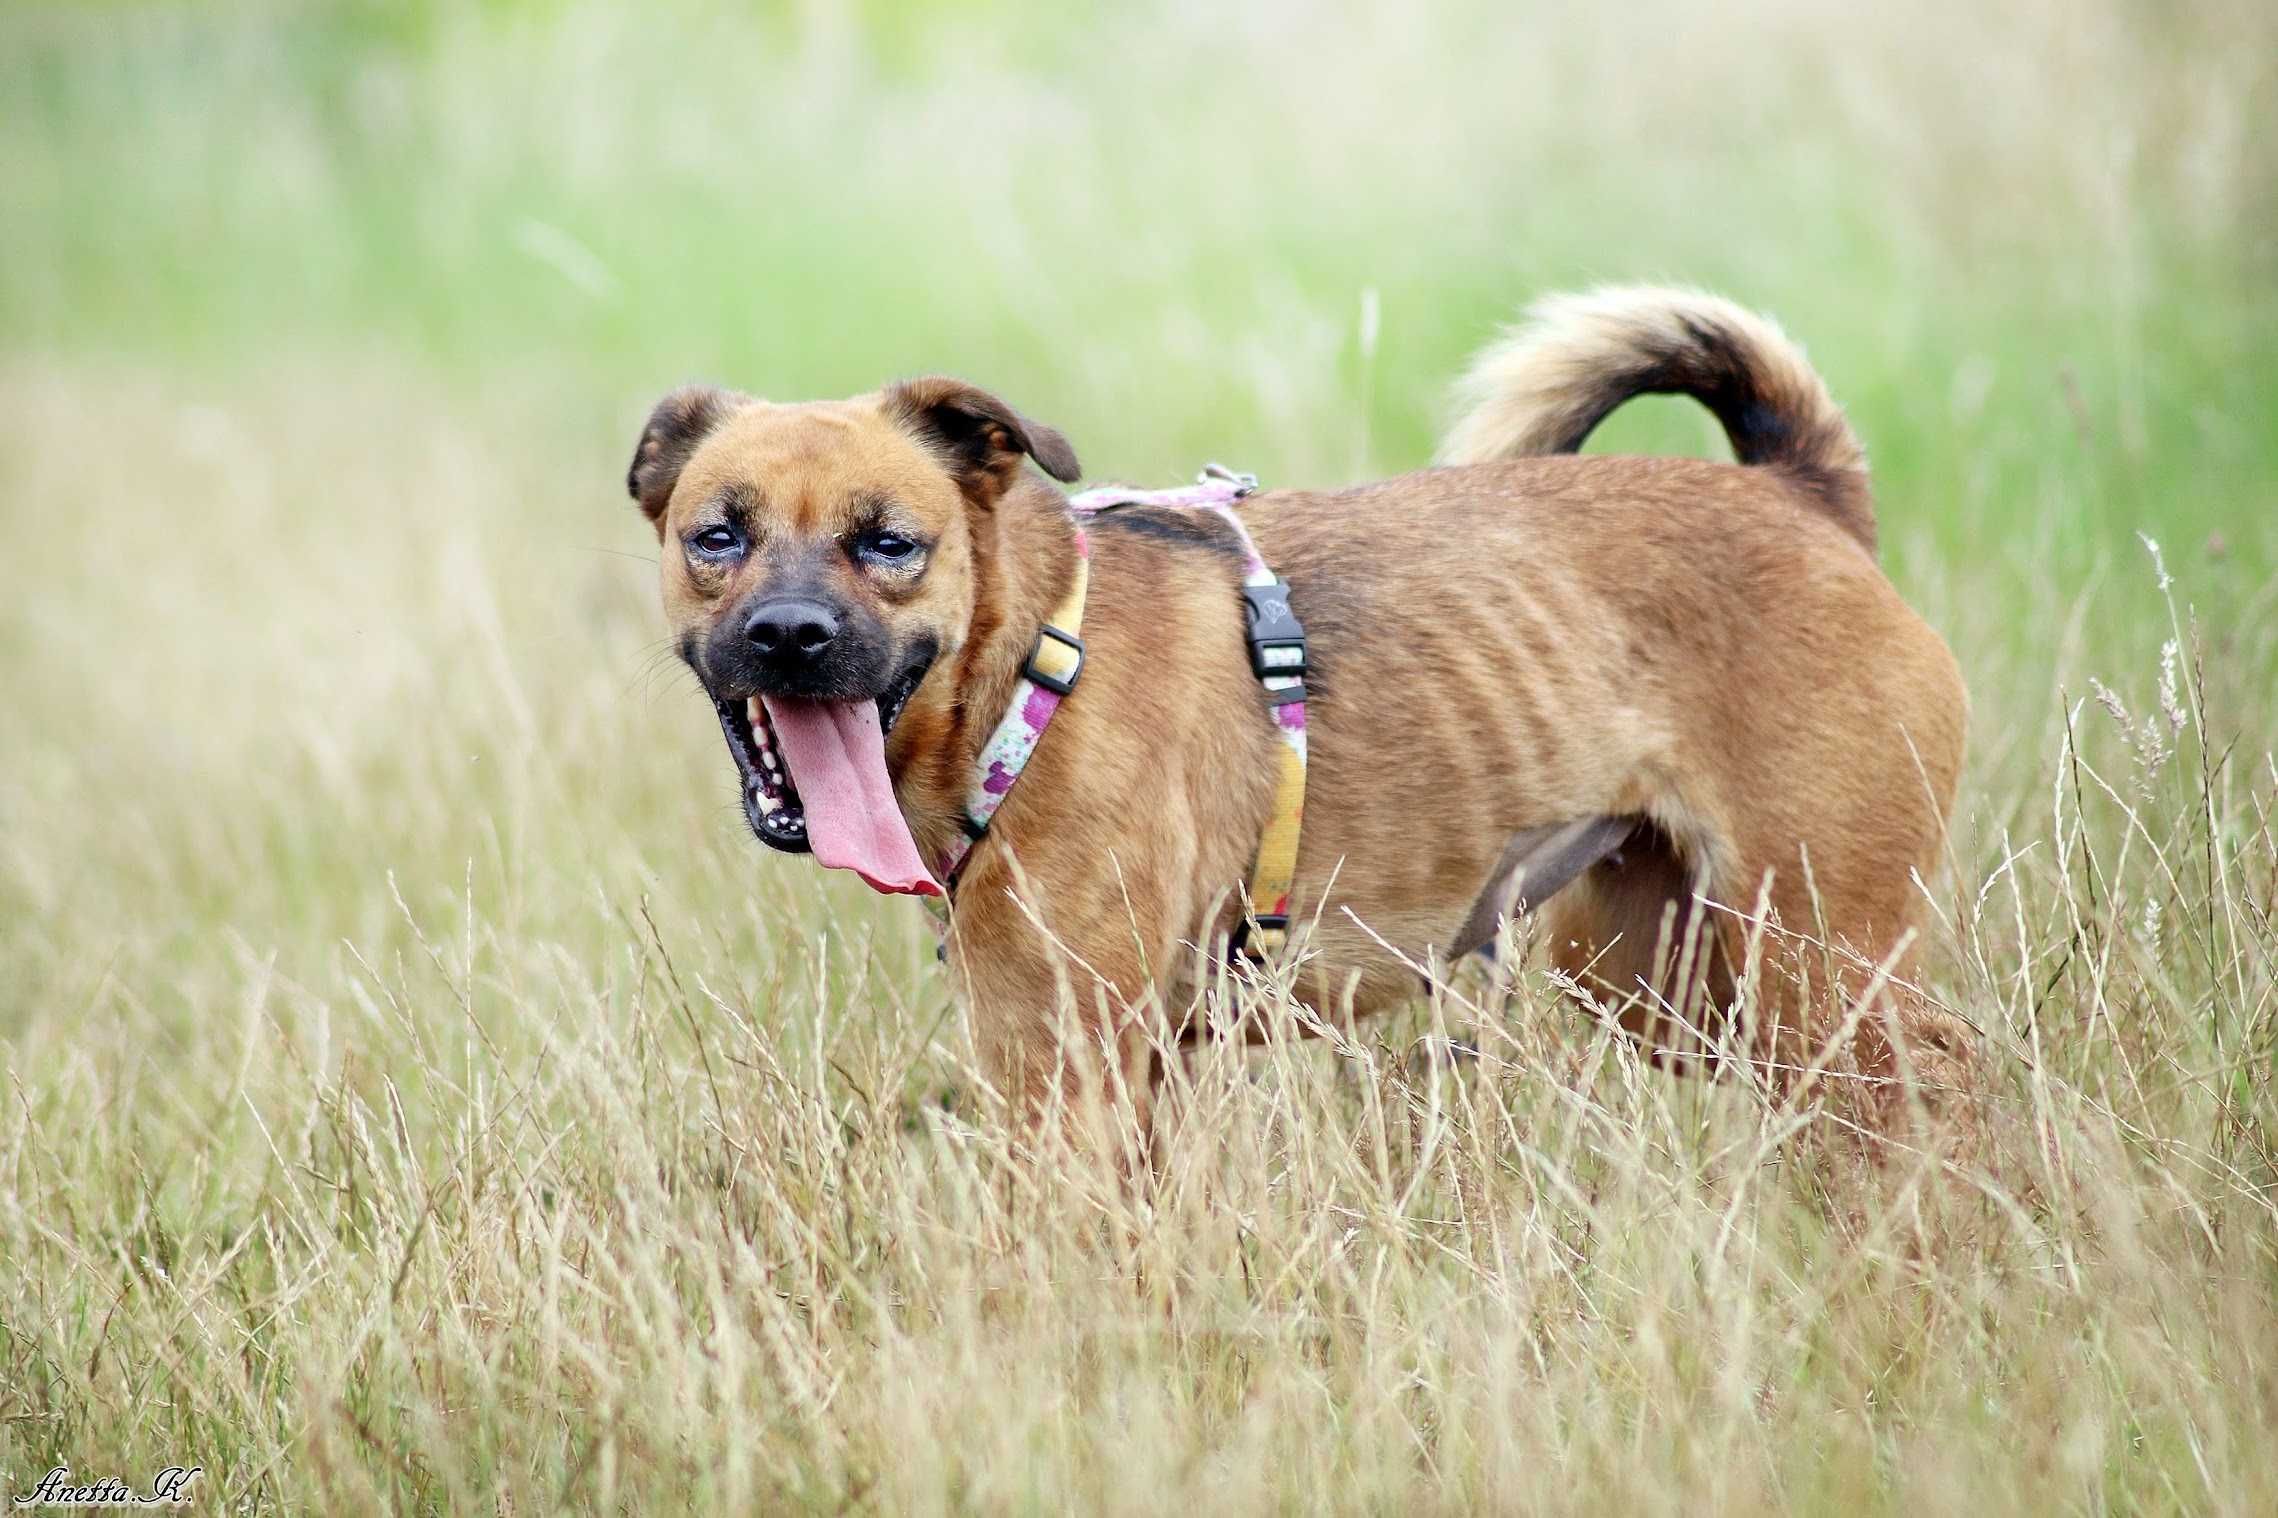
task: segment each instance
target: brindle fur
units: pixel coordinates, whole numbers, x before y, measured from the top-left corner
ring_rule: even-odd
[[[1856,442],[1814,374],[1768,323],[1707,296],[1623,290],[1563,304],[1483,358],[1443,467],[1342,491],[1266,491],[1240,510],[1311,634],[1308,782],[1294,907],[1305,961],[1297,992],[1325,1017],[1360,1017],[1416,996],[1415,966],[1458,945],[1519,839],[1595,819],[1623,819],[1620,847],[1535,908],[1549,958],[1663,1058],[1700,1064],[1728,1033],[1778,1092],[1827,1055],[1869,1077],[1964,1078],[1965,1040],[1952,1020],[1906,988],[1922,882],[1936,872],[1962,754],[1967,698],[1950,653],[1875,565],[1872,504]],[[1143,1126],[1150,1108],[1149,1048],[1184,1023],[1203,950],[1225,935],[1272,801],[1276,740],[1244,647],[1238,573],[1224,534],[1200,519],[1133,512],[1095,525],[1085,671],[959,882],[948,956],[988,1072],[1027,1113],[1076,1088],[1117,1091]],[[1004,711],[1037,628],[1069,583],[1074,530],[1059,489],[1023,466],[1026,456],[1072,478],[1076,459],[1060,435],[956,381],[923,380],[848,401],[780,406],[716,391],[681,391],[659,406],[637,452],[632,487],[662,537],[665,610],[699,668],[713,629],[791,574],[878,622],[895,651],[933,640],[942,651],[887,743],[896,796],[928,859],[951,838],[976,751]],[[1704,394],[1748,462],[1560,456],[1627,395],[1662,388]],[[932,547],[923,577],[891,584],[826,548],[882,502]],[[697,571],[679,544],[727,498],[756,511],[763,543],[734,574]],[[1885,1081],[1852,1105],[1875,1127],[1912,1110]],[[1752,972],[1756,1021],[1733,1031],[1720,1022]]]

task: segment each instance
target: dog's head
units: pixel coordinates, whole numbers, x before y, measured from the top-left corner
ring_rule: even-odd
[[[880,890],[936,891],[895,805],[884,740],[914,703],[952,699],[930,674],[962,645],[974,614],[977,515],[992,511],[1030,458],[1059,480],[1078,478],[1078,462],[1065,439],[982,390],[955,380],[927,377],[848,401],[780,406],[716,388],[688,387],[665,397],[645,424],[628,477],[628,489],[659,534],[664,605],[676,645],[715,702],[740,776],[745,812],[758,838],[780,850],[815,851],[824,864],[855,869]]]

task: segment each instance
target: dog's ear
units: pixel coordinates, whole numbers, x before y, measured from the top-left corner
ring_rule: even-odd
[[[1066,438],[1053,428],[1026,419],[1000,398],[965,382],[936,375],[898,383],[884,392],[880,405],[889,418],[934,449],[973,500],[985,505],[993,502],[1016,479],[1023,457],[1032,458],[1052,478],[1071,483],[1081,477],[1080,463]]]
[[[662,537],[664,512],[679,476],[700,443],[727,418],[753,401],[749,396],[715,387],[692,385],[670,392],[652,411],[642,431],[627,477],[627,490]]]

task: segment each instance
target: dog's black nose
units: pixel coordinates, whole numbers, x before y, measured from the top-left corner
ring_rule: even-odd
[[[754,610],[745,624],[745,637],[762,655],[772,658],[811,657],[826,649],[839,634],[839,619],[828,607],[809,599],[784,597],[770,600]]]

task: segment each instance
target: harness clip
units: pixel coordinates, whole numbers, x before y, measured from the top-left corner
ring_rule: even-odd
[[[1262,680],[1271,677],[1290,677],[1301,679],[1309,672],[1305,629],[1289,604],[1287,584],[1278,581],[1265,585],[1244,585],[1243,590],[1247,611],[1247,636],[1254,675]]]
[[[1237,921],[1228,938],[1227,951],[1229,960],[1243,960],[1263,964],[1281,952],[1288,942],[1289,920],[1287,914],[1259,913],[1245,916]]]
[[[1085,662],[1085,645],[1079,637],[1047,623],[1040,627],[1037,640],[1023,669],[1024,676],[1036,685],[1064,697],[1070,694]],[[1065,667],[1063,673],[1054,674],[1043,666],[1049,651],[1054,663]]]

